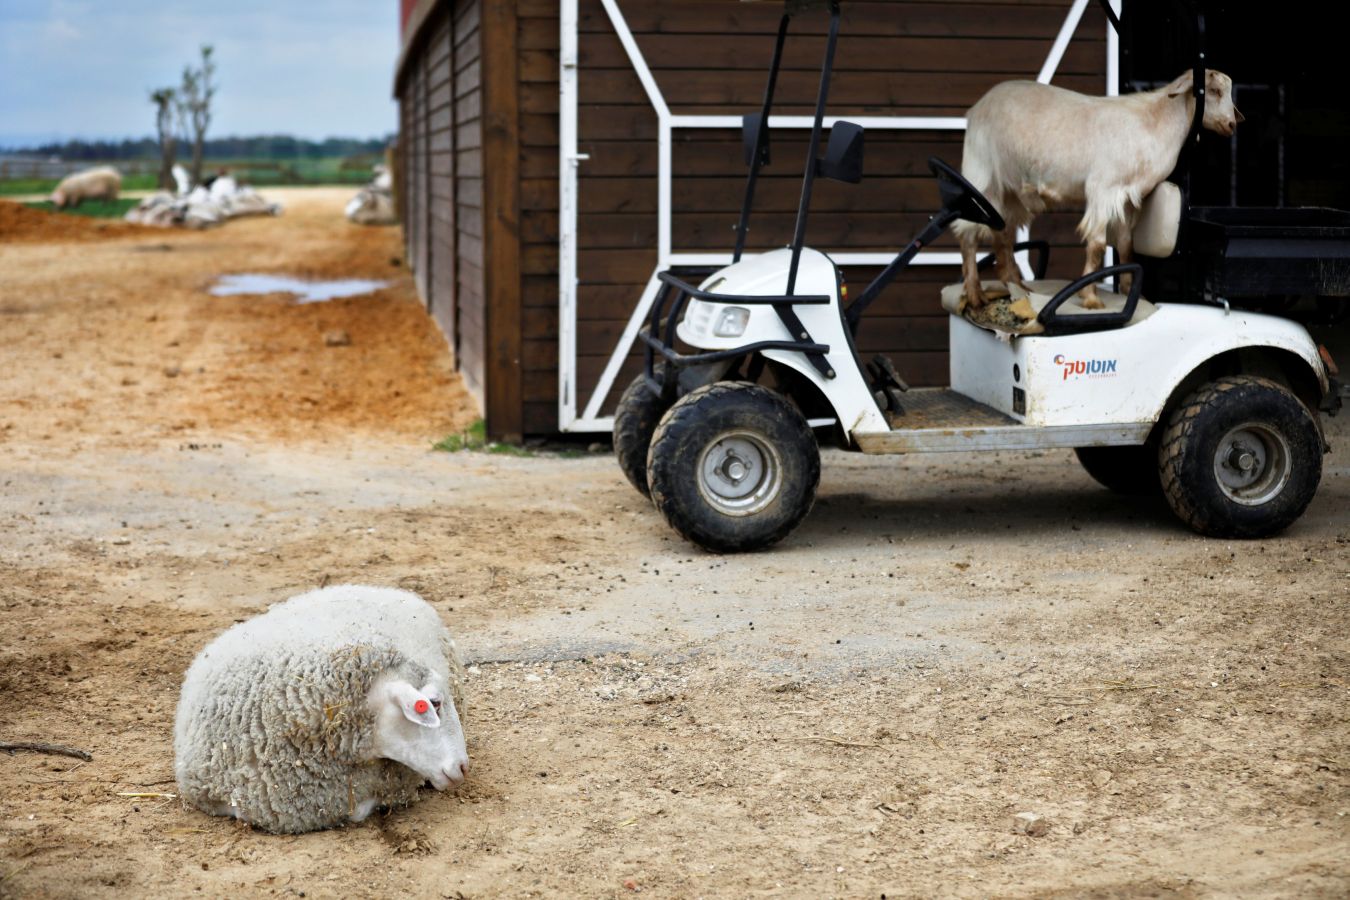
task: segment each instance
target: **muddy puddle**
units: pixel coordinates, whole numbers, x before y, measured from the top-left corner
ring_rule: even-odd
[[[309,281],[284,276],[250,273],[221,276],[208,291],[214,296],[260,295],[278,293],[289,293],[294,295],[298,304],[305,304],[358,296],[382,289],[390,284],[386,281],[355,279],[345,279],[321,281]]]

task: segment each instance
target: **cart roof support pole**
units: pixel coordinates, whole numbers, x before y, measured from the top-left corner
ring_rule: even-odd
[[[821,136],[823,119],[826,108],[840,21],[840,8],[837,0],[830,0],[830,26],[813,125],[809,142],[802,190],[792,247],[792,254],[785,294],[793,295],[803,245],[813,184],[817,166],[817,157]]]
[[[781,18],[760,118],[757,129],[750,168],[740,217],[736,232],[736,239],[732,262],[739,262],[742,256],[748,231],[748,224],[759,171],[766,160],[766,145],[769,128],[769,119],[787,31],[791,18],[791,14],[784,14]]]

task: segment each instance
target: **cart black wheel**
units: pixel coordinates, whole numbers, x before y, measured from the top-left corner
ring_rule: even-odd
[[[1115,493],[1132,496],[1153,496],[1161,493],[1156,448],[1152,443],[1146,445],[1095,447],[1080,447],[1075,449],[1078,460],[1086,472],[1100,484]]]
[[[660,395],[653,392],[647,384],[644,376],[640,374],[631,383],[620,398],[615,415],[613,433],[613,444],[620,467],[626,477],[641,494],[648,496],[647,456],[653,435],[662,416],[671,404]]]
[[[672,528],[692,542],[715,552],[740,552],[765,548],[786,537],[800,522],[812,507],[820,475],[819,449],[813,433],[799,410],[780,394],[761,386],[745,382],[719,382],[696,389],[675,403],[660,421],[648,457],[648,478],[654,503]]]
[[[1310,503],[1320,480],[1324,447],[1317,423],[1305,405],[1286,388],[1269,379],[1253,376],[1230,376],[1202,386],[1173,411],[1159,448],[1158,461],[1163,492],[1176,515],[1197,532],[1212,537],[1257,538],[1278,533],[1296,520]]]

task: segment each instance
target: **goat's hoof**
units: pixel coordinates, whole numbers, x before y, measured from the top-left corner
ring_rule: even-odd
[[[1092,310],[1102,309],[1105,308],[1105,304],[1099,299],[1094,296],[1092,297],[1087,297],[1082,299],[1081,307],[1085,309]]]

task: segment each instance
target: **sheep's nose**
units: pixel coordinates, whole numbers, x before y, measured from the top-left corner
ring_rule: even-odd
[[[459,763],[459,774],[461,780],[467,776],[469,765],[469,763],[467,759]]]

